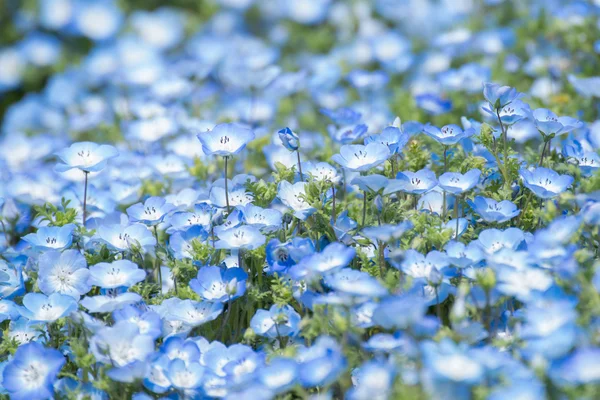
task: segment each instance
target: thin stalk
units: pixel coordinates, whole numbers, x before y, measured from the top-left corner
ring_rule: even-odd
[[[331,186],[332,190],[332,215],[333,221],[335,224],[336,218],[336,199],[335,184],[332,182]]]
[[[460,201],[461,197],[457,195],[455,197],[454,214],[456,221],[456,226],[455,239],[459,238],[458,237],[459,225],[459,209]]]
[[[549,153],[550,151],[551,139],[547,140],[545,140],[540,159],[539,164],[540,167],[543,167],[543,163],[546,152],[546,150],[547,148]]]
[[[302,171],[301,162],[300,154],[299,150],[296,151],[297,155],[297,160],[300,177],[300,181],[303,181],[303,175]]]
[[[508,157],[508,145],[507,130],[506,130],[504,125],[501,120],[500,114],[499,113],[500,109],[496,109],[496,113],[500,127],[502,132],[503,143],[503,147],[504,163],[506,169]]]
[[[229,215],[230,211],[230,207],[228,195],[228,156],[225,156],[224,159],[225,164],[224,168],[225,182],[225,196],[226,200],[227,212]]]
[[[441,305],[440,307],[439,296],[438,287],[436,284],[434,287],[436,299],[436,314],[439,320],[440,324],[442,324]]]
[[[365,225],[366,219],[367,199],[367,193],[368,192],[364,191],[363,203],[362,218],[362,227],[366,226]]]
[[[443,200],[442,215],[442,219],[445,220],[446,214],[447,203],[446,196],[446,191],[443,191]],[[447,171],[447,154],[448,146],[445,145],[444,148],[444,154],[443,152],[444,158],[444,173],[448,172]]]
[[[85,178],[84,183],[84,189],[83,208],[83,226],[85,227],[86,218],[87,214],[87,196],[88,178],[89,172],[87,171],[83,171],[84,173]]]
[[[380,272],[380,276],[383,280],[384,276],[384,272],[385,260],[384,253],[385,247],[385,243],[379,240],[378,245],[379,265]]]
[[[160,260],[157,253],[156,255],[155,253],[155,269],[157,272],[158,282],[159,288],[162,288],[162,274],[160,266]],[[157,245],[157,249],[159,245],[159,240],[158,236],[157,225],[154,225],[154,234],[156,239]]]

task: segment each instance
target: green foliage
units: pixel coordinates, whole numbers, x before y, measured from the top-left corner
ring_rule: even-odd
[[[58,207],[48,202],[41,206],[34,206],[34,210],[36,214],[36,217],[41,217],[41,221],[48,222],[48,226],[62,226],[73,223],[75,222],[78,212],[73,208],[69,207],[70,201],[63,198],[61,200],[61,205]]]

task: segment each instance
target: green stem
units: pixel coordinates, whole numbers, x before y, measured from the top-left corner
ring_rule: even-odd
[[[229,215],[230,211],[230,207],[228,195],[228,156],[225,156],[224,159],[225,164],[224,168],[225,182],[225,196],[226,200],[227,212]]]
[[[366,219],[367,199],[367,193],[368,192],[364,191],[363,203],[362,218],[362,227],[366,226],[365,225]]]
[[[456,222],[456,226],[455,239],[458,239],[459,225],[459,209],[460,201],[461,197],[457,195],[455,197],[454,214]]]
[[[300,181],[303,181],[303,176],[301,164],[301,161],[299,149],[296,151],[297,155],[297,160],[300,177]]]
[[[84,189],[83,208],[83,227],[85,227],[86,218],[87,214],[87,198],[88,178],[89,172],[87,171],[83,171],[84,173],[85,178],[84,183]]]
[[[335,185],[332,181],[331,189],[332,187],[332,216],[333,222],[335,225],[336,217],[336,198]]]
[[[158,256],[158,252],[155,255],[155,269],[157,272],[159,291],[162,287],[162,274],[160,266],[160,260]],[[159,242],[158,233],[157,229],[157,225],[154,225],[154,233],[156,240],[157,244],[157,248],[158,250]]]

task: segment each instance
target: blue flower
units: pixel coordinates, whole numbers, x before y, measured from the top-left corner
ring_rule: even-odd
[[[168,318],[181,322],[189,327],[196,327],[211,321],[217,318],[223,310],[223,304],[219,302],[198,301],[188,300],[181,300],[178,305],[169,311]]]
[[[249,325],[256,334],[273,339],[281,337],[295,337],[299,332],[300,316],[290,305],[280,306],[274,304],[269,310],[258,310],[252,318]]]
[[[159,314],[150,310],[143,310],[132,305],[128,305],[111,313],[116,324],[120,321],[127,321],[137,325],[141,335],[147,335],[155,339],[159,338],[162,334],[162,322]]]
[[[90,142],[74,143],[69,147],[57,153],[56,154],[64,164],[57,164],[56,171],[63,172],[75,168],[79,169],[87,173],[101,171],[106,165],[107,160],[118,156],[119,152],[113,146],[107,145],[100,145]]]
[[[250,129],[242,125],[234,123],[224,123],[215,126],[213,130],[201,133],[197,135],[202,145],[202,149],[206,155],[231,156],[238,153],[251,141],[255,138],[254,132]]]
[[[365,138],[364,143],[366,145],[372,142],[378,142],[385,145],[389,147],[390,154],[396,154],[400,152],[408,142],[411,137],[406,133],[401,130],[400,127],[392,126],[388,126],[378,135],[372,135]]]
[[[333,225],[333,229],[337,239],[344,244],[348,245],[354,242],[353,236],[353,231],[357,228],[358,224],[356,221],[349,217],[348,210],[344,210],[336,219],[335,223]]]
[[[469,128],[464,130],[457,125],[452,124],[450,125],[444,125],[441,129],[436,127],[432,125],[427,125],[423,128],[423,132],[437,141],[442,144],[447,146],[454,145],[464,138],[467,138],[475,134],[475,130],[473,128]]]
[[[203,242],[208,238],[208,233],[200,226],[194,226],[182,232],[179,231],[172,234],[169,239],[169,247],[172,251],[175,258],[179,260],[186,259],[190,259],[194,258],[192,241]]]
[[[377,174],[371,174],[364,176],[358,176],[351,181],[350,184],[358,186],[362,190],[366,192],[370,192],[377,193],[388,185],[388,180],[385,176]]]
[[[534,123],[537,129],[545,136],[560,135],[579,128],[583,125],[580,121],[573,118],[564,116],[560,117],[556,116],[552,111],[541,108],[529,113],[529,117]]]
[[[451,100],[443,98],[435,94],[431,93],[426,93],[415,96],[415,100],[418,107],[424,110],[428,113],[432,115],[438,115],[446,113],[452,110],[453,105]]]
[[[117,251],[127,251],[134,247],[138,247],[141,249],[147,249],[156,246],[156,239],[150,230],[144,224],[138,223],[129,225],[113,224],[101,225],[98,229],[96,237],[99,242],[106,244],[109,249]]]
[[[296,361],[292,359],[281,357],[274,357],[269,362],[269,364],[261,368],[258,372],[258,379],[261,384],[274,391],[277,393],[282,393],[293,387],[297,380],[299,369]]]
[[[78,250],[67,250],[62,253],[58,251],[52,250],[41,254],[38,261],[39,265],[38,278],[37,284],[40,290],[47,295],[58,293],[70,296],[76,299],[85,294],[92,288],[88,282],[89,272],[85,258]]]
[[[589,176],[600,167],[600,157],[595,151],[584,151],[581,144],[575,140],[570,144],[565,144],[563,148],[563,154],[568,160],[577,164],[584,175]]]
[[[600,380],[600,374],[597,367],[597,362],[600,356],[600,349],[597,347],[586,347],[588,346],[576,350],[571,354],[563,358],[552,363],[549,370],[549,375],[554,382],[562,386],[574,386],[590,384],[597,384]]]
[[[339,154],[334,154],[331,159],[344,167],[352,171],[366,171],[379,165],[384,162],[389,158],[390,154],[389,148],[384,144],[377,142],[372,142],[366,145],[345,145],[341,147]]]
[[[66,361],[65,357],[56,349],[45,348],[42,344],[36,342],[32,342],[19,346],[14,356],[4,368],[2,385],[9,394],[12,399],[25,400],[53,398],[53,386],[59,373]]]
[[[238,208],[242,213],[242,219],[244,223],[260,228],[265,232],[275,231],[281,228],[283,215],[279,210],[273,209],[266,209],[250,204]]]
[[[290,151],[294,151],[298,150],[300,144],[298,135],[289,128],[286,127],[278,131],[279,137],[284,147]]]
[[[138,222],[153,226],[161,223],[168,213],[172,211],[175,207],[175,206],[169,203],[168,204],[164,198],[155,196],[149,198],[143,203],[138,203],[131,206],[127,209],[127,213],[132,222]]]
[[[330,288],[341,293],[354,296],[377,297],[382,297],[387,295],[388,293],[387,289],[375,278],[370,275],[366,272],[354,270],[350,268],[342,268],[342,269],[330,275],[327,275],[324,279],[325,284]]]
[[[299,182],[292,184],[286,181],[280,181],[278,188],[278,197],[283,203],[294,211],[294,216],[299,219],[304,220],[314,213],[317,210],[309,204],[305,199],[306,182]]]
[[[518,171],[521,177],[525,186],[529,189],[537,196],[543,199],[548,199],[554,197],[567,190],[572,185],[574,178],[568,175],[560,175],[553,170],[541,167],[538,167],[532,171],[522,168]]]
[[[90,267],[90,275],[89,284],[105,289],[113,289],[126,287],[130,287],[145,279],[146,275],[146,271],[138,267],[138,265],[128,260],[118,260],[111,263],[103,262]]]
[[[434,188],[438,183],[437,179],[434,172],[428,169],[423,169],[416,172],[407,171],[399,172],[395,180],[390,180],[388,185],[383,193],[385,195],[399,191],[401,191],[412,194],[422,194]]]
[[[103,288],[100,295],[94,296],[85,296],[80,302],[80,304],[92,313],[99,313],[112,312],[123,307],[140,302],[142,298],[139,294],[130,292],[121,293],[119,290],[111,289],[104,290]]]
[[[364,228],[361,232],[362,235],[368,238],[373,242],[381,241],[384,242],[388,242],[399,239],[408,231],[413,228],[413,223],[407,220],[400,223],[396,225],[386,224],[377,226],[373,226]]]
[[[450,264],[460,268],[465,268],[478,263],[485,257],[481,249],[476,242],[471,242],[467,245],[457,241],[451,241],[446,244],[445,249],[447,259]]]
[[[473,201],[468,201],[469,204],[474,211],[481,216],[484,221],[489,222],[496,222],[500,223],[508,221],[517,216],[520,212],[515,204],[508,200],[505,200],[498,202],[490,198],[486,198],[481,196],[476,196]]]
[[[253,226],[245,225],[218,232],[219,239],[215,244],[215,248],[220,249],[242,249],[253,250],[263,245],[266,239],[259,229]]]
[[[313,242],[307,238],[295,237],[290,241],[282,243],[277,239],[271,239],[266,247],[266,261],[268,265],[268,271],[270,274],[277,273],[281,274],[286,273],[289,268],[290,267],[300,261],[306,256],[313,254],[315,250]]]
[[[362,137],[367,133],[368,129],[367,125],[363,124],[356,125],[350,125],[337,128],[331,124],[327,128],[329,134],[334,141],[339,143],[346,144],[352,143]]]
[[[481,173],[480,169],[472,169],[463,174],[452,172],[447,172],[441,175],[438,179],[440,187],[446,191],[456,195],[464,193],[470,190],[478,184]]]
[[[346,369],[347,362],[339,345],[332,337],[326,336],[319,336],[316,340],[313,346],[308,348],[299,348],[297,358],[300,362],[299,375],[299,380],[302,386],[307,387],[326,386],[335,381],[340,374]]]
[[[246,290],[246,281],[248,277],[247,273],[240,268],[229,268],[225,269],[214,266],[206,266],[199,269],[197,278],[191,280],[189,284],[191,289],[199,295],[203,300],[218,302],[227,302],[239,297],[243,296]]]
[[[485,252],[489,254],[495,253],[505,248],[516,250],[521,248],[525,242],[525,235],[519,228],[509,228],[503,231],[496,229],[488,229],[481,231],[476,241]]]
[[[359,123],[361,118],[361,113],[357,112],[350,108],[342,107],[335,110],[325,108],[321,108],[320,111],[321,113],[331,119],[335,124],[340,125],[351,125]]]
[[[428,280],[433,270],[440,272],[444,271],[449,266],[449,262],[448,258],[445,254],[438,251],[431,251],[426,256],[413,249],[408,249],[404,254],[404,260],[399,264],[396,262],[392,262],[392,266],[402,271],[408,275],[416,279],[421,279]]]
[[[27,242],[36,250],[62,250],[71,246],[73,238],[73,231],[75,228],[75,224],[68,224],[61,227],[42,227],[38,229],[36,233],[32,233],[25,236],[23,240]]]
[[[46,322],[53,322],[60,318],[68,315],[77,309],[77,301],[72,297],[58,293],[54,293],[49,296],[39,293],[27,293],[23,299],[23,303],[24,307],[19,310],[22,315],[31,321]]]
[[[199,388],[202,384],[206,367],[201,366],[199,362],[187,362],[187,363],[180,359],[176,359],[171,361],[167,369],[166,375],[173,386],[179,390],[186,391]]]
[[[523,94],[518,92],[517,90],[508,86],[501,86],[497,84],[488,82],[484,83],[483,90],[483,94],[485,98],[488,102],[490,106],[492,115],[496,115],[496,110],[504,109],[503,108],[523,96]]]

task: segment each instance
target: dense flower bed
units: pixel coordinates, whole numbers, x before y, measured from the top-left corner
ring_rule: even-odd
[[[224,398],[229,399],[600,399],[600,175],[598,101],[600,94],[600,4],[573,1],[247,0],[177,1],[170,7],[156,8],[154,3],[70,0],[42,0],[20,4],[5,14],[0,53],[0,101],[3,112],[0,143],[0,395],[16,399]]]

